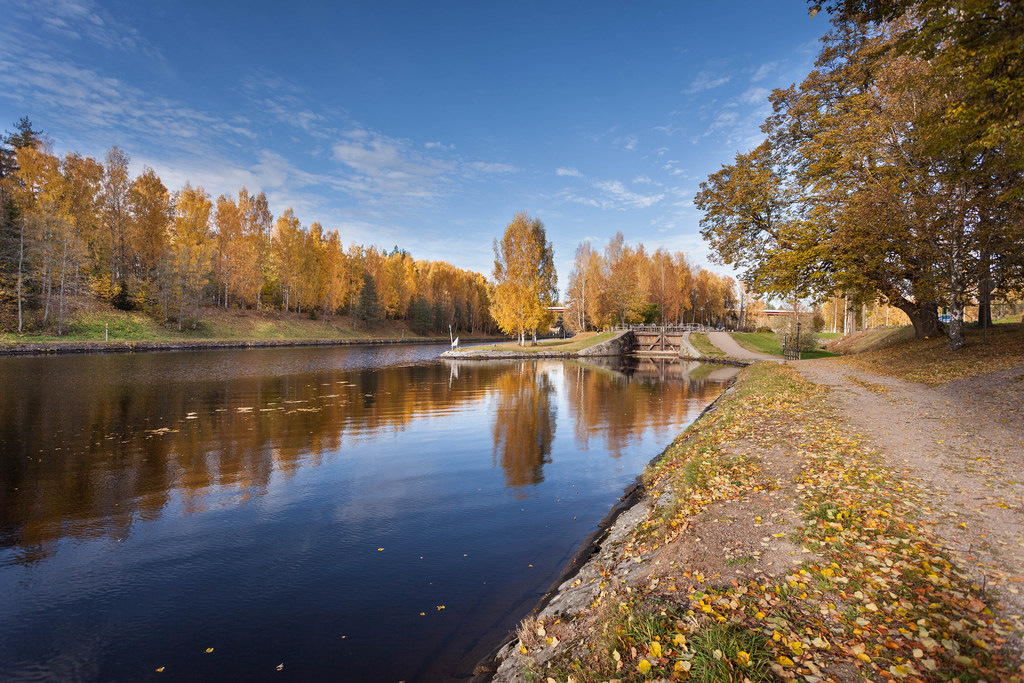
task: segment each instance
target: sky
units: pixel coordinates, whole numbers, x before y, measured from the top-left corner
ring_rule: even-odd
[[[405,249],[416,258],[437,259],[491,276],[494,242],[519,210],[540,219],[554,248],[560,286],[564,291],[577,247],[585,239],[600,249],[620,230],[628,243],[684,252],[692,263],[733,274],[710,262],[692,200],[702,180],[762,140],[759,126],[770,112],[769,91],[800,82],[810,70],[828,24],[825,14],[810,18],[803,0],[471,1],[228,2],[217,0],[0,0],[0,130],[11,130],[23,115],[48,136],[57,154],[75,151],[101,160],[114,144],[130,154],[133,174],[151,166],[172,192],[190,181],[213,195],[265,191],[275,217],[291,206],[305,227],[315,221],[339,232],[343,242]]]

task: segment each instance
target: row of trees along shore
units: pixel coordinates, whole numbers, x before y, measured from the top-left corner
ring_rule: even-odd
[[[345,249],[338,233],[315,222],[306,229],[290,208],[274,220],[263,192],[251,194],[243,187],[236,197],[211,198],[203,188],[187,185],[172,194],[150,167],[131,179],[128,156],[115,146],[107,153],[104,163],[72,152],[61,158],[50,153],[43,138],[25,118],[0,146],[0,326],[19,330],[56,325],[58,334],[65,333],[65,306],[70,296],[83,294],[110,301],[120,309],[143,309],[169,322],[197,326],[202,304],[257,309],[272,308],[316,315],[345,313],[364,321],[380,318],[407,319],[416,332],[443,332],[449,327],[469,333],[492,332],[489,284],[481,274],[456,268],[445,262],[417,260],[396,246],[391,252],[355,245]]]
[[[626,243],[621,232],[614,235],[602,252],[594,250],[588,241],[578,246],[566,293],[564,324],[572,332],[606,328],[616,324],[697,322],[707,324],[723,323],[730,314],[740,319],[749,306],[763,307],[763,303],[751,301],[743,288],[732,279],[689,264],[682,252],[670,253],[662,249],[648,254],[643,244],[632,246]],[[556,303],[557,288],[553,251],[541,221],[520,212],[508,225],[501,240],[495,240],[495,287],[492,312],[500,328],[525,343],[525,334],[543,329],[555,320],[548,308]]]
[[[814,69],[798,86],[775,90],[770,96],[773,112],[762,125],[765,141],[706,179],[694,202],[704,213],[701,231],[721,262],[738,267],[751,290],[760,294],[809,297],[824,300],[837,295],[869,302],[879,297],[906,312],[919,338],[942,332],[937,306],[949,307],[948,343],[951,350],[964,347],[963,310],[973,300],[980,301],[982,321],[991,322],[986,293],[994,291],[1005,297],[1021,292],[1024,280],[1024,3],[999,0],[836,0],[831,3],[811,2],[812,10],[828,9],[834,26],[824,41]]]
[[[648,254],[643,243],[633,246],[626,243],[620,231],[614,235],[602,251],[595,250],[589,242],[582,242],[576,250],[574,266],[569,278],[566,300],[566,324],[572,330],[582,330],[605,327],[619,323],[634,324],[641,323],[674,324],[691,322],[712,325],[724,323],[730,314],[739,320],[751,305],[763,307],[762,303],[750,301],[742,284],[733,279],[690,264],[682,252],[670,253],[662,248]]]

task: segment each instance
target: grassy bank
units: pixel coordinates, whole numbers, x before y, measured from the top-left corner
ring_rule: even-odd
[[[983,331],[973,326],[965,328],[967,347],[957,352],[949,351],[946,337],[918,340],[913,339],[912,329],[896,328],[880,339],[860,339],[863,348],[873,341],[873,349],[844,357],[839,361],[868,370],[931,385],[1004,369],[1024,362],[1024,323],[996,324],[987,331],[987,340],[982,341]],[[902,340],[895,342],[890,340],[894,335]]]
[[[726,354],[710,342],[706,334],[700,333],[691,333],[689,339],[691,344],[702,356],[709,357],[723,356]]]
[[[750,351],[774,355],[782,357],[783,353],[782,348],[775,334],[771,332],[757,332],[755,333],[731,333],[732,337],[744,348]],[[805,359],[812,359],[830,357],[837,354],[820,349],[802,352],[801,357]]]
[[[516,343],[502,343],[471,347],[475,351],[490,351],[524,353],[557,352],[574,353],[603,342],[614,337],[617,333],[613,331],[597,333],[593,332],[582,333],[567,339],[557,339],[541,340],[535,345],[531,345],[528,341],[526,346],[521,346]]]
[[[176,326],[168,326],[141,312],[127,312],[108,307],[92,305],[69,314],[65,322],[65,334],[60,336],[51,331],[26,333],[0,332],[0,345],[82,342],[139,342],[275,341],[294,340],[333,340],[434,338],[441,335],[416,335],[405,321],[383,320],[370,323],[355,320],[346,316],[332,316],[313,320],[306,314],[231,309],[203,308],[199,323],[195,327],[185,324],[180,332]]]
[[[513,649],[517,680],[725,681],[858,679],[955,680],[1020,680],[1019,659],[1004,649],[1012,629],[992,614],[996,596],[955,566],[930,528],[928,501],[915,483],[887,465],[843,424],[824,387],[805,381],[788,365],[760,364],[745,369],[735,390],[679,438],[645,475],[651,510],[615,548],[615,559],[602,566],[591,598],[579,612],[552,614],[525,621]]]

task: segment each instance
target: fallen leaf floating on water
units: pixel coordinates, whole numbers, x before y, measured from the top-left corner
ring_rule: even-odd
[[[437,611],[441,611],[445,610],[445,606],[444,605],[440,605],[436,607]]]
[[[381,552],[385,549],[382,547],[377,548],[378,552]]]
[[[166,667],[162,666],[156,669],[155,668],[155,672],[161,673],[164,672],[165,668]]]
[[[208,654],[213,652],[214,650],[213,646],[208,648],[206,648],[205,652]]]
[[[278,671],[282,671],[284,667],[283,663],[281,663],[277,665],[276,670]]]

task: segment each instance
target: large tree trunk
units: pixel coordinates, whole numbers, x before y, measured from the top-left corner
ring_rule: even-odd
[[[964,266],[963,247],[959,240],[955,240],[951,246],[949,257],[950,313],[950,321],[948,333],[948,348],[952,351],[960,350],[966,346],[963,321],[966,281]]]
[[[936,303],[932,301],[911,302],[901,297],[896,297],[891,301],[905,313],[910,319],[915,331],[915,338],[922,339],[939,335],[941,332]]]

